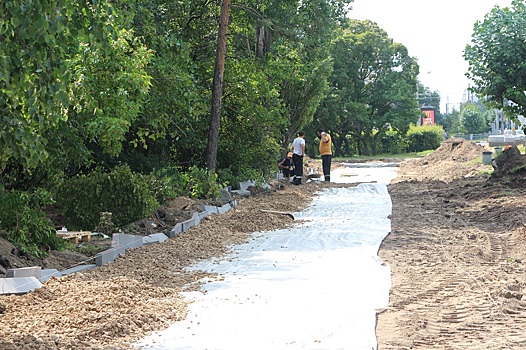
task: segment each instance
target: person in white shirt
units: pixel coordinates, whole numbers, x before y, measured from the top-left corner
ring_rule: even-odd
[[[304,138],[305,134],[303,131],[299,131],[297,136],[292,143],[292,148],[294,168],[295,169],[294,173],[293,184],[298,185],[302,185],[303,169],[303,158],[305,154],[305,142]]]

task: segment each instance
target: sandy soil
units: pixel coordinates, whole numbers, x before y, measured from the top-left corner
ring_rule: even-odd
[[[380,349],[525,349],[526,304],[523,300],[526,222],[524,157],[513,150],[505,151],[505,161],[497,165],[496,176],[490,176],[492,166],[480,164],[482,148],[470,142],[452,139],[443,144],[438,150],[427,157],[403,162],[397,177],[389,187],[393,202],[392,231],[380,247],[379,256],[391,266],[393,282],[389,308],[378,316],[377,334]],[[183,269],[198,260],[219,256],[225,253],[231,245],[245,242],[253,231],[278,229],[294,223],[288,216],[261,212],[260,209],[279,211],[296,211],[306,208],[315,192],[327,185],[311,183],[299,186],[275,183],[272,191],[258,193],[249,198],[239,200],[239,205],[227,214],[210,216],[199,225],[162,244],[152,245],[128,251],[114,263],[86,272],[48,281],[43,288],[24,296],[0,296],[0,349],[126,349],[131,343],[152,331],[164,328],[174,321],[185,317],[187,308],[179,293],[184,290],[199,288],[199,281],[204,277],[216,278],[200,271],[188,272]],[[0,240],[0,256],[21,267],[34,265],[37,261],[11,253],[12,248]],[[41,263],[48,267],[71,264],[86,257],[71,253],[56,254]],[[162,216],[168,226],[170,213],[176,221],[195,203],[180,199]],[[309,166],[319,171],[319,162],[313,160]],[[147,223],[136,227],[149,227]]]
[[[523,296],[526,287],[525,268],[526,213],[524,157],[514,149],[505,152],[504,159],[492,177],[485,172],[492,167],[471,161],[481,155],[481,148],[471,143],[450,141],[434,153],[422,159],[407,161],[402,164],[396,180],[388,187],[393,200],[392,231],[380,247],[379,255],[392,268],[392,287],[388,309],[378,316],[377,334],[380,349],[526,349],[526,302]]]

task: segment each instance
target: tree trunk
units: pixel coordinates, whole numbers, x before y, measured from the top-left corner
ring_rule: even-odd
[[[256,57],[260,58],[264,57],[267,52],[269,51],[270,47],[270,33],[266,26],[264,22],[262,22],[256,25],[255,38],[255,51]]]
[[[344,141],[345,137],[346,136],[338,136],[340,137],[336,137],[333,139],[334,149],[334,157],[340,157],[342,154],[341,155],[342,145]]]
[[[223,85],[223,79],[226,51],[226,35],[228,27],[228,22],[230,10],[230,0],[223,0],[222,2],[220,16],[220,23],[218,33],[216,56],[212,94],[212,106],[207,148],[206,157],[206,164],[208,170],[216,170],[218,142],[220,127],[221,108]]]

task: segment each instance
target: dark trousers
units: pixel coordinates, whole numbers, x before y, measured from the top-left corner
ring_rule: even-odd
[[[293,154],[294,174],[294,182],[298,184],[301,184],[303,175],[303,157],[296,154]]]
[[[330,171],[331,167],[332,155],[323,155],[321,156],[322,160],[322,167],[325,180],[326,181],[330,181]]]

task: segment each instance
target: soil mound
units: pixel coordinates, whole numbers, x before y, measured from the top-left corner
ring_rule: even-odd
[[[504,151],[493,160],[492,165],[494,170],[490,179],[492,182],[499,182],[513,188],[523,188],[526,180],[526,155],[520,153],[520,152],[516,146],[509,146],[504,149]]]
[[[467,162],[480,157],[485,148],[473,142],[459,138],[450,138],[442,143],[442,145],[434,152],[423,158],[426,162],[448,161]]]
[[[493,164],[494,170],[492,177],[499,178],[508,175],[517,175],[526,172],[526,155],[521,154],[516,146],[512,146],[504,149],[504,150],[495,160]]]
[[[424,157],[416,159],[410,159],[401,163],[398,173],[397,179],[393,180],[393,183],[404,181],[440,181],[449,183],[458,179],[475,176],[478,172],[491,172],[491,166],[482,164],[481,160],[483,152],[486,148],[468,140],[457,138],[451,138],[443,142],[438,149]]]

